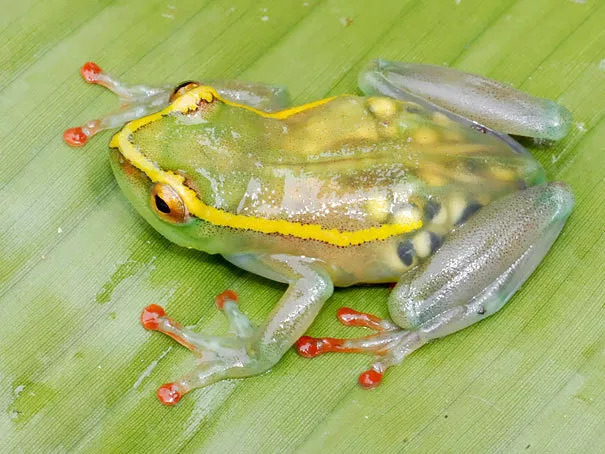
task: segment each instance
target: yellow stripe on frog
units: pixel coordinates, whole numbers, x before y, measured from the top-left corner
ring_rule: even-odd
[[[168,184],[180,195],[190,214],[215,225],[254,231],[269,234],[289,235],[298,238],[315,240],[338,246],[352,246],[388,238],[422,228],[422,221],[420,220],[404,224],[388,224],[355,231],[341,231],[337,229],[327,229],[317,224],[305,224],[283,220],[267,219],[235,214],[206,205],[201,201],[196,192],[184,184],[184,177],[173,172],[163,170],[154,162],[137,150],[129,139],[136,130],[173,112],[185,112],[197,109],[200,101],[212,102],[215,98],[226,104],[245,109],[267,118],[283,119],[329,102],[333,97],[272,113],[268,113],[243,104],[239,104],[222,98],[213,87],[199,86],[182,95],[162,111],[133,121],[125,125],[121,131],[114,135],[110,143],[110,147],[119,149],[122,155],[136,167],[142,171],[155,183]]]

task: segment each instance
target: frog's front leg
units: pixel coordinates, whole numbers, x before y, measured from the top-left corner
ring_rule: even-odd
[[[204,84],[212,85],[220,95],[229,100],[250,106],[260,110],[270,112],[280,110],[290,105],[290,99],[288,91],[281,86],[232,80],[205,82],[186,81],[177,85],[169,84],[159,85],[127,84],[103,70],[94,62],[87,62],[80,69],[81,76],[87,83],[100,85],[108,89],[118,96],[120,103],[119,109],[106,115],[99,119],[91,120],[81,126],[67,129],[63,136],[65,141],[72,146],[82,146],[94,135],[105,130],[119,127],[128,122],[161,110],[176,98],[192,88]]]
[[[401,329],[369,315],[347,310],[338,315],[343,323],[366,326],[380,332],[375,335],[360,339],[302,338],[298,343],[299,353],[308,357],[330,351],[366,352],[380,355],[370,370],[359,376],[363,387],[372,387],[378,384],[387,368],[402,361],[405,357],[429,341],[450,334],[483,319],[499,310],[536,268],[558,235],[573,206],[573,195],[564,183],[555,181],[514,193],[483,208],[450,236],[436,253],[415,272],[404,275],[391,294],[388,302],[391,318]]]
[[[282,86],[253,82],[234,80],[217,80],[208,84],[216,89],[221,96],[234,102],[247,105],[266,112],[274,112],[285,109],[291,105],[291,101],[289,93],[286,88]]]
[[[147,306],[140,317],[144,328],[163,332],[194,352],[199,357],[199,365],[189,374],[174,382],[165,384],[158,389],[158,397],[164,404],[173,405],[186,393],[196,388],[203,387],[223,379],[244,377],[261,373],[271,368],[307,329],[333,290],[332,280],[320,263],[311,259],[284,255],[250,257],[246,260],[245,267],[289,284],[288,288],[265,322],[255,329],[246,316],[239,311],[236,293],[227,291],[217,297],[217,306],[228,318],[233,335],[223,336],[211,336],[193,332],[167,316],[161,307],[155,305]],[[240,258],[233,258],[234,263],[242,262]]]
[[[359,86],[366,95],[380,94],[433,107],[437,106],[474,121],[492,130],[510,134],[555,140],[565,137],[569,131],[571,120],[571,114],[566,108],[550,100],[535,97],[516,89],[511,86],[473,74],[463,72],[450,68],[432,65],[395,62],[379,59],[371,62],[359,75]]]

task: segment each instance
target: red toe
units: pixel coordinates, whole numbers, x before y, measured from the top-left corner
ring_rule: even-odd
[[[217,296],[215,299],[216,304],[218,309],[222,310],[226,301],[231,300],[229,301],[237,302],[238,298],[238,297],[235,291],[231,290],[226,290]]]
[[[77,147],[82,146],[88,141],[88,137],[83,131],[81,127],[75,127],[66,130],[63,135],[63,139],[68,145]]]
[[[176,404],[181,399],[182,395],[176,383],[167,383],[158,388],[157,393],[158,398],[162,404],[171,406]]]
[[[321,339],[315,338],[308,336],[303,336],[297,340],[296,346],[299,354],[304,357],[311,358],[320,355],[323,351],[323,344]]]
[[[87,62],[81,67],[80,71],[82,76],[86,82],[90,83],[94,83],[98,81],[98,75],[103,71],[96,63],[92,62]]]
[[[371,389],[377,387],[383,379],[384,373],[376,370],[372,368],[367,371],[363,372],[359,377],[359,384],[365,389]]]
[[[159,326],[160,319],[166,315],[164,310],[160,305],[152,304],[146,307],[145,307],[141,314],[140,319],[141,323],[145,329],[152,330],[157,330]]]
[[[384,329],[382,325],[382,319],[371,314],[357,311],[347,307],[342,307],[337,312],[337,317],[341,323],[347,326],[356,326],[369,328],[378,331],[383,331]]]

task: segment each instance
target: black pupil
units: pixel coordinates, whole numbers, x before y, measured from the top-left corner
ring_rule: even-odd
[[[166,214],[170,213],[170,208],[166,202],[159,196],[155,194],[155,201],[157,209],[161,212]]]

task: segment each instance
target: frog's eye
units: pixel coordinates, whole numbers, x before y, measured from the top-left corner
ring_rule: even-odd
[[[199,86],[200,86],[200,84],[194,81],[185,81],[175,87],[170,97],[171,102],[191,90]]]
[[[158,216],[165,221],[173,223],[184,223],[188,218],[187,208],[179,195],[171,186],[161,183],[157,183],[151,192],[151,205]]]

